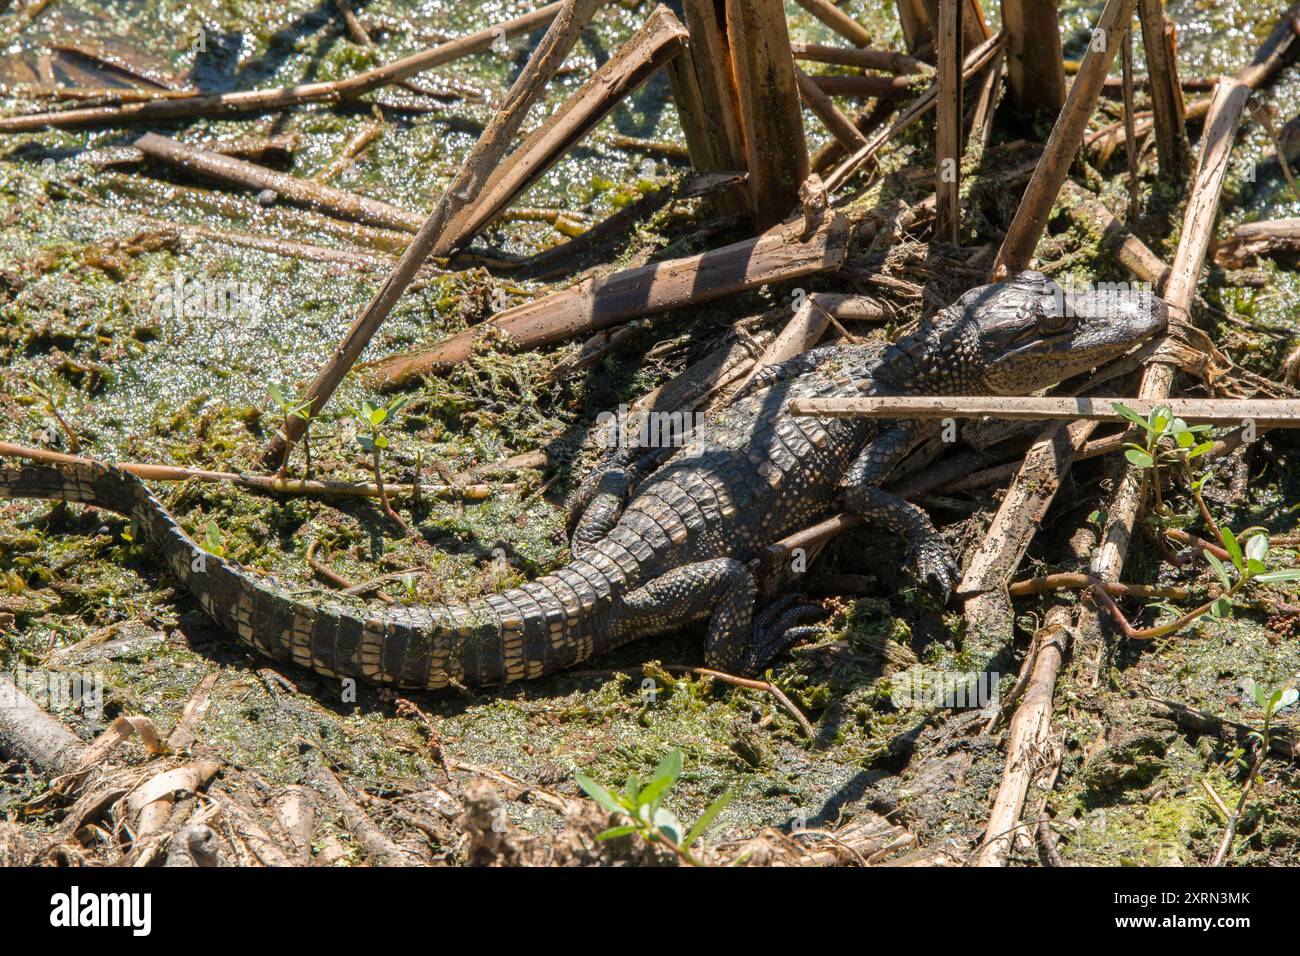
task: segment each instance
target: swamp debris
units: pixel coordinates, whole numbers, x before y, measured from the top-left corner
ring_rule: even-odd
[[[312,102],[343,102],[410,78],[422,72],[489,49],[501,34],[510,37],[535,30],[551,21],[565,5],[565,0],[560,0],[516,18],[342,80],[302,84],[286,88],[253,90],[219,94],[163,97],[140,103],[69,110],[0,118],[0,133],[24,132],[49,128],[76,129],[144,123],[164,123],[204,116],[229,116],[244,113],[277,110]]]
[[[387,229],[415,232],[423,221],[421,216],[386,203],[313,181],[274,171],[240,159],[188,145],[154,133],[147,133],[133,143],[146,156],[193,175],[246,189],[257,194],[268,192],[310,209],[340,218]]]
[[[1136,0],[1108,0],[1094,27],[1094,36],[1103,37],[1101,45],[1091,44],[1043,149],[1041,160],[1028,185],[997,255],[992,272],[994,281],[1000,281],[1023,270],[1028,266],[1082,140],[1085,129],[1095,110],[1104,79],[1118,51],[1119,44],[1116,39],[1124,34],[1124,25],[1130,21]]]
[[[401,256],[391,275],[365,309],[357,316],[344,338],[306,390],[312,417],[319,414],[428,257],[445,241],[445,234],[459,212],[478,198],[488,177],[501,161],[528,113],[566,57],[599,4],[599,0],[566,0],[492,119],[433,209]],[[263,448],[260,460],[269,466],[284,459],[287,446],[291,447],[303,434],[308,420],[291,416],[283,429]]]
[[[1022,830],[1021,816],[1030,787],[1040,776],[1053,748],[1051,722],[1055,684],[1062,663],[1070,649],[1072,630],[1069,609],[1057,605],[1048,612],[1044,625],[1034,636],[1033,664],[1029,679],[1010,723],[1006,764],[981,845],[975,859],[975,865],[995,867],[1004,865]]]
[[[586,280],[574,286],[498,313],[485,323],[420,352],[391,356],[365,366],[385,382],[395,384],[465,361],[488,335],[499,336],[514,349],[536,348],[635,319],[659,315],[676,308],[696,305],[763,285],[836,269],[847,254],[849,226],[843,214],[833,214],[806,240],[804,222],[800,219],[757,237],[694,256],[665,261]]]

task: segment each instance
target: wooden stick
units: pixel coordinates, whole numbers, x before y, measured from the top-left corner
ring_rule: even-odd
[[[701,172],[724,171],[747,171],[746,158],[726,36],[724,7],[711,0],[683,0],[683,7],[690,38],[689,56],[694,76],[693,90],[689,78],[674,72],[684,64],[684,58],[679,57],[670,64],[670,76],[679,111],[688,111],[683,123],[693,164]],[[737,201],[724,201],[715,205],[714,212],[720,214],[750,209],[747,191],[743,206]]]
[[[486,51],[503,31],[507,37],[534,31],[552,20],[564,5],[565,0],[559,0],[535,11],[343,80],[303,84],[291,87],[161,99],[116,107],[101,107],[0,118],[0,132],[19,132],[50,128],[80,128],[150,122],[165,122],[201,116],[223,116],[285,108],[311,102],[349,100],[385,86],[398,83],[426,70],[451,62],[467,55]]]
[[[1014,420],[1044,420],[1065,419],[1122,422],[1127,420],[1112,408],[1112,403],[1123,403],[1144,417],[1155,407],[1169,407],[1174,415],[1186,421],[1239,426],[1246,418],[1254,421],[1258,428],[1300,428],[1300,399],[1228,399],[1088,397],[929,397],[911,396],[865,397],[793,399],[790,405],[791,414],[833,418],[852,417],[934,419],[990,416]]]
[[[827,177],[825,183],[828,190],[834,191],[840,188],[888,141],[923,116],[935,103],[938,92],[937,83],[932,85],[912,102],[889,128],[870,138],[867,143],[849,156]],[[1002,43],[1002,33],[987,40],[967,55],[963,68],[963,81],[967,81],[991,60]]]
[[[456,215],[477,198],[490,173],[499,164],[532,105],[537,101],[598,7],[600,0],[564,0],[563,6],[509,91],[500,110],[495,114],[436,205],[402,255],[392,274],[360,315],[307,390],[313,416],[318,416],[343,378],[348,373]],[[286,449],[301,437],[307,422],[295,416],[289,418],[281,432],[264,447],[260,460],[264,466],[273,466],[284,460]]]
[[[369,482],[351,482],[304,480],[233,473],[145,463],[113,463],[119,468],[142,479],[158,481],[196,481],[208,483],[228,483],[259,493],[315,496],[380,497],[379,485]],[[92,459],[0,441],[0,457],[19,457],[52,464],[92,464]],[[421,492],[462,495],[471,500],[480,500],[491,495],[492,486],[480,484],[467,485],[421,485]],[[410,487],[400,483],[385,483],[385,490],[390,494],[405,494]]]
[[[994,281],[999,281],[1026,268],[1030,262],[1062,185],[1068,176],[1070,166],[1082,142],[1083,133],[1096,105],[1105,76],[1118,51],[1124,25],[1130,21],[1136,0],[1107,0],[1093,32],[1099,41],[1090,46],[1042,153],[1040,164],[1026,190],[996,258],[993,273]]]
[[[1132,31],[1131,24],[1124,32],[1122,52],[1122,77],[1124,118],[1127,144],[1126,155],[1129,200],[1128,211],[1128,221],[1136,222],[1140,213],[1138,175],[1139,159],[1135,126],[1135,117],[1133,71]]]
[[[1203,138],[1198,169],[1188,201],[1179,242],[1164,293],[1165,300],[1175,312],[1188,313],[1209,245],[1231,149],[1251,88],[1240,81],[1224,78],[1216,89]],[[1132,466],[1127,469],[1107,513],[1107,524],[1103,538],[1093,557],[1090,569],[1093,576],[1106,583],[1119,580],[1138,514],[1145,499],[1147,485],[1142,471]],[[1141,399],[1154,404],[1167,404],[1175,367],[1160,361],[1147,367],[1139,392]],[[1079,622],[1089,635],[1100,632],[1100,618],[1096,608],[1086,609]]]
[[[39,772],[51,776],[67,772],[80,764],[87,746],[61,722],[49,714],[17,685],[9,674],[0,673],[0,756],[28,763]]]
[[[1066,100],[1066,89],[1056,0],[1002,0],[1003,28],[1007,35],[1007,70],[1012,93],[1022,110],[1053,116],[1059,115]]]
[[[497,217],[519,195],[525,191],[623,100],[650,78],[654,71],[685,49],[687,30],[666,6],[658,6],[644,25],[573,94],[492,171],[477,200],[457,214],[430,254],[439,257],[463,245]]]
[[[341,218],[380,227],[414,232],[420,228],[422,216],[382,202],[309,180],[274,171],[246,161],[185,144],[158,134],[147,133],[135,141],[134,146],[147,156],[195,175],[258,192],[269,190],[297,204]]]
[[[898,97],[907,95],[912,88],[914,78],[908,75],[889,77],[866,75],[817,74],[810,77],[820,90],[827,95],[859,98]]]
[[[394,843],[355,802],[332,772],[318,755],[307,775],[308,780],[340,811],[348,831],[357,842],[376,862],[386,866],[411,866],[418,862],[411,853]]]
[[[1046,429],[1027,453],[985,536],[983,543],[973,556],[956,590],[957,596],[968,598],[962,611],[966,622],[966,648],[981,657],[1007,642],[1012,632],[1012,611],[1004,589],[1014,575],[1076,454],[1096,427],[1094,422],[1076,421],[1066,425],[1058,424]]]
[[[1143,44],[1150,77],[1149,85],[1160,175],[1169,181],[1181,183],[1186,177],[1190,167],[1191,155],[1186,133],[1186,107],[1179,78],[1175,47],[1175,24],[1165,16],[1161,0],[1138,0],[1138,11],[1142,27]],[[1132,141],[1133,131],[1128,129],[1130,153],[1134,148]]]
[[[939,0],[939,13],[936,34],[937,80],[935,146],[936,170],[935,188],[937,221],[935,235],[954,245],[958,245],[961,221],[960,208],[960,169],[962,154],[963,104],[961,73],[961,0]]]
[[[866,47],[872,42],[873,36],[861,24],[845,13],[828,0],[797,0],[798,4],[823,23],[858,47]]]
[[[397,383],[466,360],[487,333],[502,334],[513,348],[536,348],[633,319],[661,314],[666,310],[697,304],[760,286],[838,267],[847,253],[847,229],[843,216],[835,214],[810,238],[802,240],[803,220],[772,230],[762,236],[695,256],[659,262],[594,279],[501,312],[482,325],[453,336],[431,348],[415,353],[394,355],[367,366],[388,382]]]
[[[736,385],[735,391],[740,391],[762,368],[779,364],[812,348],[822,337],[833,320],[839,318],[884,320],[888,317],[879,303],[866,297],[838,293],[814,292],[806,298],[782,330],[754,364],[750,373]]]
[[[783,221],[799,204],[799,189],[809,175],[809,162],[799,95],[782,0],[726,0],[726,34],[736,92],[751,204],[756,227],[765,230]]]
[[[839,109],[828,94],[805,72],[796,65],[796,78],[803,101],[822,122],[835,139],[848,151],[854,151],[867,143],[866,138],[857,128]]]
[[[1015,841],[1020,817],[1028,791],[1044,753],[1050,745],[1052,704],[1057,675],[1071,643],[1072,633],[1069,609],[1057,605],[1048,612],[1043,626],[1034,637],[1036,651],[1033,669],[1019,706],[1010,722],[1006,765],[985,832],[985,836],[975,861],[976,866],[995,867],[1004,865]]]
[[[1169,273],[1169,267],[1123,223],[1119,221],[1094,193],[1070,180],[1064,184],[1062,194],[1068,200],[1067,208],[1071,217],[1085,224],[1094,232],[1101,235],[1100,248],[1110,252],[1120,264],[1124,266],[1140,280],[1151,283],[1156,290],[1162,289]]]
[[[849,48],[802,42],[791,42],[791,49],[795,59],[822,63],[871,69],[898,74],[915,74],[928,72],[930,68],[923,61],[892,51],[856,48]]]

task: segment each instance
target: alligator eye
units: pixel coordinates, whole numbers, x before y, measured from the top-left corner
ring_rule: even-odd
[[[1050,312],[1044,314],[1038,318],[1036,325],[1039,331],[1048,334],[1058,334],[1065,331],[1073,326],[1073,317],[1067,314]]]

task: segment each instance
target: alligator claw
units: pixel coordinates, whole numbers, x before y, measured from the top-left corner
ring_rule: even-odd
[[[919,584],[928,591],[942,604],[947,604],[960,578],[960,574],[951,554],[946,546],[937,546],[927,543],[914,548],[910,557]]]

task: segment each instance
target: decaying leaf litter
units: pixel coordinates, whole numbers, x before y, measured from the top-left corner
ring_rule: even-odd
[[[769,677],[813,723],[812,742],[773,695],[659,667],[699,662],[698,634],[634,644],[579,673],[491,692],[398,700],[362,687],[354,704],[320,679],[251,657],[222,637],[112,515],[13,503],[4,506],[4,663],[10,672],[102,673],[107,691],[102,718],[64,707],[56,716],[87,742],[123,716],[150,718],[172,755],[120,742],[104,772],[54,782],[30,760],[5,764],[6,852],[47,860],[204,860],[201,826],[212,828],[223,863],[652,861],[664,854],[590,839],[604,824],[575,783],[575,770],[614,788],[680,746],[685,770],[666,801],[688,826],[723,792],[735,791],[706,839],[707,860],[958,863],[977,857],[1004,767],[1006,720],[986,731],[987,714],[897,707],[891,698],[917,663],[935,671],[975,671],[990,661],[983,644],[963,640],[961,615],[931,606],[888,566],[863,569],[856,554],[898,545],[854,529],[828,543],[810,587],[826,595],[827,634],[781,658]],[[410,233],[342,221],[261,193],[221,189],[130,154],[144,127],[7,135],[3,277],[6,363],[1,397],[13,442],[106,458],[254,474],[259,448],[280,424],[265,386],[302,387],[382,280]],[[691,308],[589,341],[515,353],[477,346],[471,359],[421,381],[396,417],[384,466],[399,509],[420,535],[404,536],[371,500],[266,497],[199,480],[164,486],[167,504],[197,536],[211,526],[233,558],[309,589],[322,587],[316,567],[405,601],[493,591],[560,562],[566,553],[559,502],[592,457],[580,437],[598,413],[632,401],[720,349],[751,362],[788,320],[791,291],[866,291],[881,300],[886,334],[984,278],[1027,179],[992,175],[1033,161],[1051,126],[994,125],[988,153],[963,168],[962,250],[927,244],[935,130],[925,118],[886,141],[877,174],[850,182],[849,216],[874,225],[840,269]],[[1076,642],[1058,675],[1050,729],[1063,744],[1052,789],[1037,781],[1021,819],[1048,812],[1047,838],[1066,862],[1210,862],[1225,828],[1216,801],[1233,807],[1245,781],[1234,723],[1258,725],[1259,708],[1241,682],[1280,688],[1297,673],[1292,642],[1300,604],[1292,585],[1159,642]],[[50,107],[33,93],[50,79],[85,88],[124,85],[111,61],[131,64],[136,88],[190,82],[207,91],[272,87],[340,78],[527,11],[457,11],[374,3],[354,12],[376,46],[361,45],[333,3],[278,10],[137,3],[107,12],[61,0],[24,26],[5,66],[6,117]],[[535,254],[692,174],[679,156],[683,135],[660,72],[571,150],[447,272],[424,267],[382,328],[365,358],[423,348],[570,281],[508,274],[512,258]],[[411,81],[363,102],[177,123],[154,131],[231,151],[415,213],[432,207],[538,36],[535,32]],[[1229,259],[1198,286],[1197,322],[1242,370],[1281,383],[1295,339],[1295,287],[1282,234],[1274,259]],[[657,204],[567,265],[634,267],[743,241],[754,233],[708,206],[711,196]],[[1285,434],[1221,461],[1205,494],[1232,525],[1293,534],[1297,490]],[[1115,475],[1112,456],[1081,460],[1066,476],[1019,575],[1082,568],[1106,516],[1096,513]],[[1233,148],[1217,235],[1248,219],[1282,220],[1297,209],[1265,123],[1248,116]],[[1284,13],[1221,6],[1211,13],[1173,8],[1183,76],[1237,72]],[[1232,862],[1290,862],[1296,822],[1286,759],[1267,760],[1240,825]],[[313,478],[351,482],[373,477],[348,407],[391,400],[354,374],[311,430]],[[1095,223],[1060,204],[1035,257],[1054,277],[1126,278]],[[544,117],[647,20],[652,6],[604,6],[545,94]],[[1165,263],[1174,258],[1183,195],[1158,182],[1151,146],[1139,171],[1144,211],[1135,231]],[[932,483],[950,540],[968,552],[983,540],[1002,483],[957,493]],[[264,306],[231,322],[156,308],[180,277]],[[1124,210],[1123,152],[1103,136],[1073,167],[1073,179]],[[1015,604],[1017,633],[993,659],[1009,692],[1034,632],[1058,593]],[[1158,565],[1149,544],[1134,546],[1124,581],[1205,586]],[[878,50],[905,49],[895,18],[848,3]],[[846,46],[820,19],[790,5],[791,37],[825,46]],[[1097,9],[1063,12],[1064,55],[1079,58]],[[1276,107],[1282,133],[1297,79],[1289,67],[1256,99]],[[1087,136],[1123,124],[1120,108],[1105,96]],[[448,480],[492,486],[482,501],[437,492]],[[542,450],[546,467],[488,468],[501,460]],[[836,334],[880,335],[879,322],[843,320]],[[814,157],[830,139],[810,113],[805,124]],[[766,826],[805,832],[737,846]],[[1036,862],[1039,847],[1011,844],[1012,862]],[[150,726],[135,719],[116,730],[150,741]],[[153,38],[161,17],[176,33],[161,49]],[[800,61],[806,72],[849,74],[853,70]],[[564,812],[586,817],[555,838]],[[201,25],[212,52],[191,49]],[[417,467],[424,494],[408,496]],[[980,466],[1006,461],[1005,445]]]

